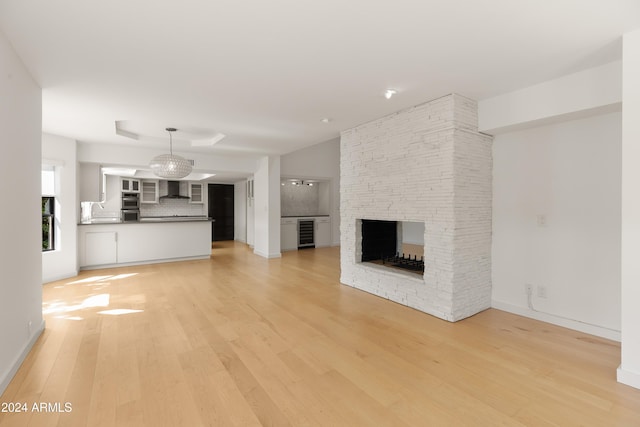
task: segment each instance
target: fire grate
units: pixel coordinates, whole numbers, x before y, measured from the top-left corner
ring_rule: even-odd
[[[406,256],[403,252],[402,256],[397,252],[395,256],[387,257],[382,257],[382,264],[391,264],[392,266],[409,270],[419,272],[424,272],[424,259],[423,255],[419,260],[415,254],[412,259],[410,255]]]

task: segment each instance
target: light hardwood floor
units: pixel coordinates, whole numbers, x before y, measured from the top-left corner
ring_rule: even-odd
[[[615,377],[620,355],[620,344],[492,309],[454,324],[339,284],[339,249],[328,248],[285,253],[282,259],[267,260],[254,255],[244,244],[228,242],[214,245],[211,260],[183,262],[83,272],[79,277],[44,285],[44,306],[47,328],[2,397],[0,402],[26,402],[30,410],[26,413],[0,413],[1,426],[322,426],[519,426],[640,426],[640,391],[617,383]],[[41,413],[30,411],[36,402],[71,404],[71,412]]]

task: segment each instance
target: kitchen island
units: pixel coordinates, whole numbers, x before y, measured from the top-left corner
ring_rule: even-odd
[[[155,218],[147,218],[141,221],[122,222],[115,219],[96,219],[78,224],[79,265],[81,270],[122,266],[209,258],[211,254],[211,232],[212,220],[205,217],[159,217]]]

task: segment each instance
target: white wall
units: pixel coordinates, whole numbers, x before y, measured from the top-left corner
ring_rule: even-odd
[[[610,63],[548,81],[529,87],[479,101],[478,127],[481,132],[494,134],[580,118],[621,110],[622,92],[622,64],[619,60]]]
[[[417,245],[424,246],[424,239],[425,227],[424,222],[412,222],[402,221],[402,242],[404,243]]]
[[[2,187],[4,202],[0,214],[0,233],[3,243],[0,247],[0,271],[2,275],[0,281],[0,395],[3,392],[43,328],[42,301],[41,206],[40,202],[41,186],[41,91],[10,46],[4,35],[0,31],[0,91],[3,100],[0,105],[0,179],[3,183]]]
[[[621,113],[610,113],[605,115],[545,126],[496,136],[493,145],[493,251],[492,256],[493,306],[536,317],[528,308],[524,287],[525,283],[534,285],[533,305],[537,310],[557,316],[553,318],[540,317],[545,320],[619,340],[620,320],[620,215]],[[546,298],[537,297],[536,286],[546,286]],[[538,219],[546,223],[538,226]],[[576,320],[568,323],[563,318]]]
[[[247,194],[246,203],[247,227],[247,243],[251,248],[255,247],[255,200]],[[245,181],[245,185],[253,185],[254,179],[253,177]]]
[[[257,170],[254,177],[254,200],[255,206],[254,210],[255,218],[254,216],[255,228],[254,253],[267,258],[276,258],[281,256],[280,249],[280,156],[267,156],[258,161]]]
[[[122,204],[121,195],[121,181],[120,177],[113,175],[105,175],[104,194],[104,200],[101,204],[96,203],[92,205],[92,217],[120,217]]]
[[[335,247],[340,244],[340,139],[338,138],[290,153],[281,157],[281,173],[283,177],[288,177],[329,180],[331,196],[331,205],[328,213],[331,217],[332,227],[332,243]]]
[[[247,206],[246,181],[241,181],[234,184],[234,240],[247,243]]]
[[[640,252],[640,86],[640,29],[623,35],[623,98],[622,173],[622,203],[621,282],[622,308],[621,312],[622,334],[622,362],[618,372],[618,381],[640,389],[640,263],[638,259]]]
[[[56,199],[58,203],[56,214],[56,243],[55,250],[42,253],[42,279],[44,283],[77,275],[78,269],[77,247],[78,195],[76,181],[77,173],[76,150],[76,144],[75,140],[48,134],[42,134],[42,156],[43,162],[50,162],[55,165],[56,171]]]
[[[333,185],[333,181],[323,181],[318,183],[318,193],[319,198],[318,203],[318,214],[323,215],[331,215],[332,209],[333,204],[334,204],[332,187]],[[336,201],[339,203],[339,200]]]

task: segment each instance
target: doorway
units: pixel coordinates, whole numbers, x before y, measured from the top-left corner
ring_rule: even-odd
[[[234,240],[234,185],[222,184],[208,184],[208,216],[214,220],[212,227],[212,241],[217,241]]]

